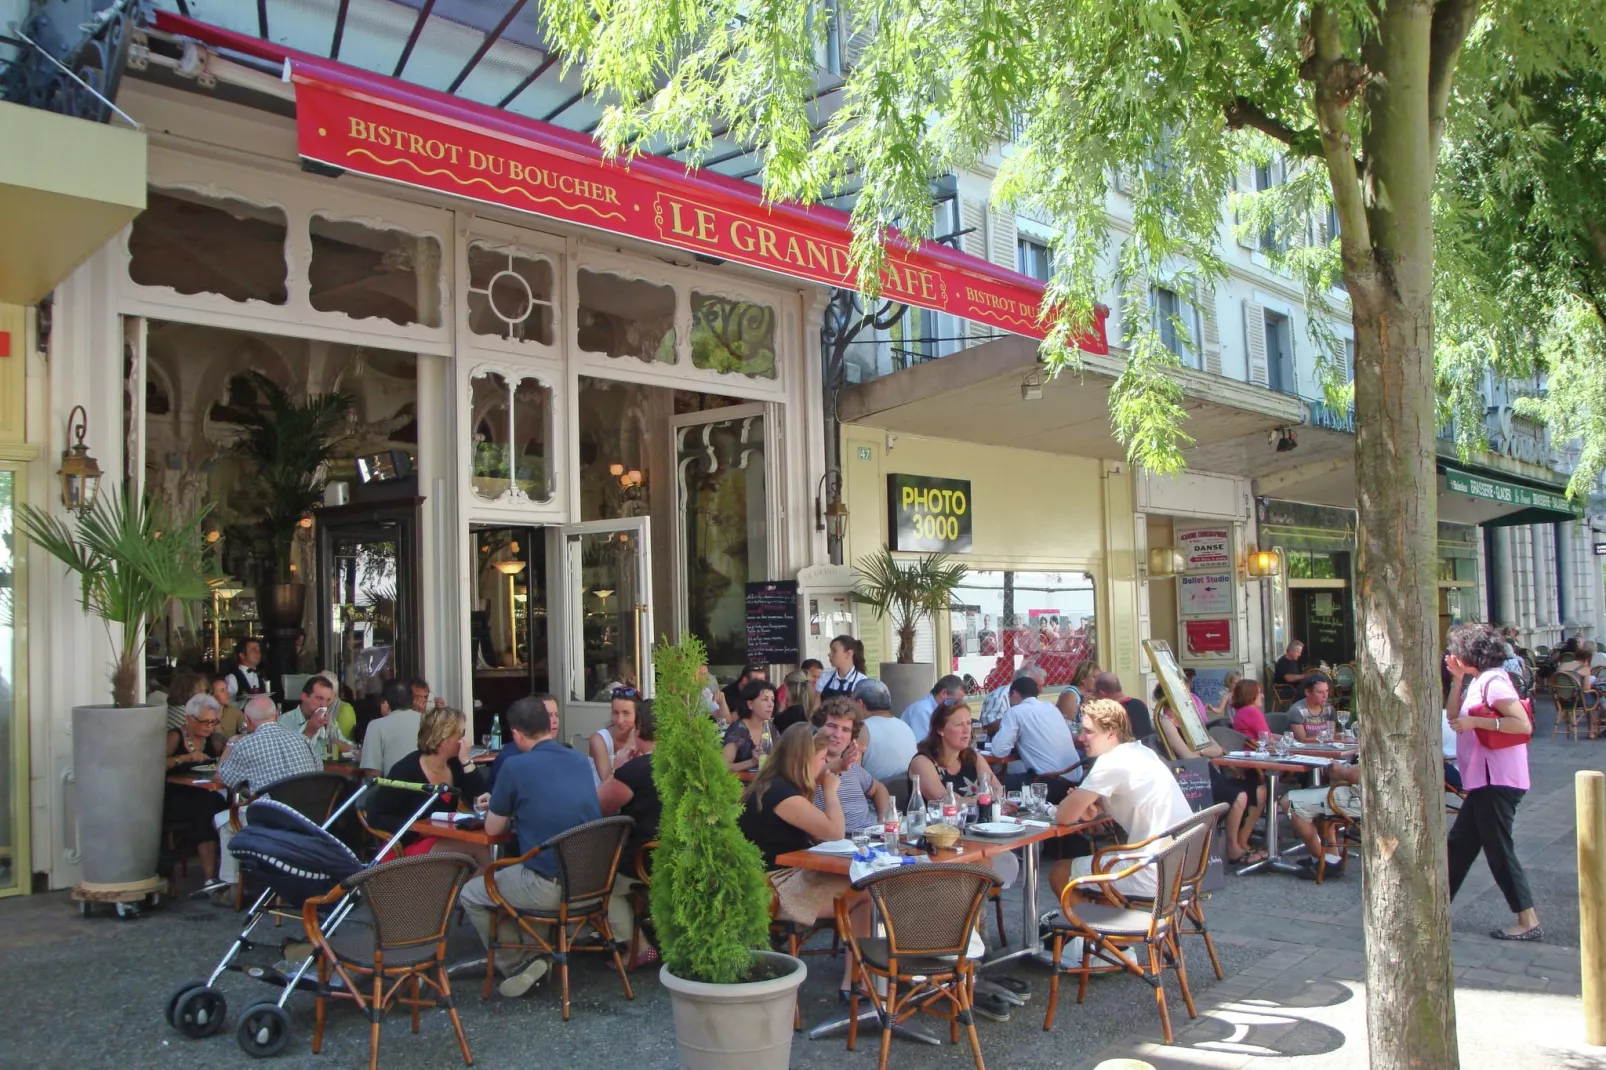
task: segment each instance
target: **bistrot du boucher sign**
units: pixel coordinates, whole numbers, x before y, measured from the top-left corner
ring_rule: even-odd
[[[969,553],[972,546],[971,486],[970,481],[891,473],[888,477],[889,509],[889,548],[893,550],[956,553]]]

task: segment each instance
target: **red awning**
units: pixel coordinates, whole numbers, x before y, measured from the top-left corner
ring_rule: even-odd
[[[158,10],[158,29],[262,59],[288,64],[296,92],[299,153],[303,158],[320,164],[604,230],[832,286],[855,286],[849,259],[849,215],[829,207],[765,202],[754,185],[645,154],[626,164],[607,160],[599,146],[586,135]],[[1040,339],[1046,333],[1036,320],[1044,289],[1037,280],[934,242],[912,251],[899,240],[890,249],[881,289],[886,297]],[[1082,350],[1108,353],[1102,309],[1094,334],[1080,342]]]

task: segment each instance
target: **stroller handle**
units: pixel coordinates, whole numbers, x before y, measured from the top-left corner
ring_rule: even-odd
[[[373,777],[368,782],[369,786],[405,790],[434,795],[443,795],[454,790],[453,786],[448,784],[435,784],[399,781],[381,777]]]

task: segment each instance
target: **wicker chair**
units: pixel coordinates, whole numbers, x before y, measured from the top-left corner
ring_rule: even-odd
[[[629,894],[635,921],[630,942],[628,968],[631,973],[635,972],[640,946],[643,925],[651,920],[650,905],[651,861],[659,843],[656,838],[639,845],[634,861],[638,884]]]
[[[495,955],[499,947],[509,946],[551,955],[560,980],[563,1020],[570,1020],[569,954],[576,949],[610,953],[629,1000],[635,996],[607,916],[620,855],[634,823],[632,818],[616,815],[571,828],[520,856],[495,862],[484,874],[486,891],[503,915],[516,924],[529,941],[507,946],[495,940],[496,920],[492,921],[492,939],[488,945],[484,995],[488,999],[494,975]],[[557,855],[562,898],[555,911],[523,910],[508,903],[496,888],[495,874],[500,870],[525,863],[543,850]],[[588,924],[604,938],[601,946],[573,945],[573,938]]]
[[[977,1070],[986,1070],[971,1010],[975,965],[967,956],[971,933],[976,929],[989,891],[1001,883],[990,868],[958,863],[897,868],[869,875],[854,884],[854,889],[866,892],[883,921],[886,937],[860,939],[853,934],[847,902],[839,896],[836,906],[838,928],[854,956],[862,988],[878,1014],[882,1025],[878,1070],[886,1070],[894,1026],[922,1011],[949,1021],[951,1042],[958,1044],[961,1023],[965,1028]],[[851,1001],[847,1049],[855,1049],[860,993],[856,986]],[[877,978],[885,980],[885,994],[877,991]]]
[[[464,855],[438,853],[375,865],[358,873],[325,895],[304,901],[302,923],[318,957],[318,980],[312,1053],[320,1053],[328,998],[350,998],[370,1018],[370,1070],[378,1070],[381,1022],[386,1011],[397,1003],[410,1007],[412,1032],[419,1032],[421,1007],[446,1007],[465,1065],[472,1065],[472,1056],[452,995],[444,963],[450,918],[460,890],[474,872],[476,862]],[[337,903],[349,891],[360,892],[371,912],[372,928],[357,925],[350,918],[332,933],[323,932],[319,910]],[[331,973],[339,978],[344,987],[331,988]],[[423,998],[422,986],[432,989],[433,998]]]
[[[1051,921],[1053,969],[1044,1030],[1052,1029],[1058,1000],[1060,976],[1066,972],[1079,974],[1078,1003],[1083,1002],[1092,973],[1129,972],[1147,981],[1153,987],[1166,1045],[1174,1041],[1164,988],[1164,971],[1168,963],[1176,970],[1189,1017],[1197,1017],[1187,977],[1184,954],[1177,938],[1177,919],[1182,903],[1182,881],[1189,852],[1198,850],[1197,841],[1208,839],[1209,828],[1197,825],[1152,858],[1136,860],[1118,870],[1072,878],[1061,892],[1061,916]],[[1152,866],[1157,872],[1157,893],[1146,910],[1135,909],[1111,893],[1114,882]],[[1082,966],[1067,970],[1060,962],[1066,939],[1080,937],[1083,941]],[[1105,894],[1105,903],[1080,900],[1080,891],[1096,888]],[[1147,949],[1147,968],[1126,950],[1142,945]],[[1108,965],[1094,966],[1091,960],[1096,956]]]
[[[1203,911],[1203,897],[1200,890],[1210,865],[1214,843],[1223,818],[1230,808],[1227,803],[1219,803],[1202,810],[1174,830],[1172,835],[1180,837],[1195,827],[1204,827],[1207,831],[1205,838],[1192,841],[1184,862],[1180,901],[1177,922],[1179,936],[1196,935],[1202,937],[1217,979],[1225,978]]]
[[[1337,666],[1334,670],[1332,683],[1333,689],[1333,700],[1337,708],[1347,708],[1353,696],[1357,677],[1356,668],[1351,662]]]
[[[1567,737],[1575,741],[1579,738],[1579,720],[1589,709],[1588,697],[1582,679],[1575,673],[1557,670],[1549,678],[1549,686],[1555,703],[1557,714],[1552,736],[1553,740],[1565,730]]]
[[[1318,815],[1313,822],[1317,832],[1322,850],[1314,862],[1316,870],[1315,882],[1319,885],[1323,882],[1327,866],[1327,854],[1329,849],[1335,850],[1339,856],[1341,866],[1347,863],[1349,848],[1349,830],[1358,827],[1358,821],[1341,810],[1337,805],[1336,790],[1340,785],[1333,785],[1328,790],[1326,812]]]
[[[328,820],[352,782],[339,772],[320,771],[289,777],[259,791],[235,790],[230,801],[230,824],[236,833],[244,827],[243,814],[251,802],[266,797],[290,807],[310,820],[321,825]],[[239,911],[244,908],[244,877],[235,884],[234,910]]]

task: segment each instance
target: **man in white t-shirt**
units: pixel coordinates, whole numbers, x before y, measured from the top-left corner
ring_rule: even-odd
[[[1169,767],[1152,751],[1134,740],[1125,708],[1112,700],[1096,699],[1082,704],[1082,748],[1096,760],[1092,769],[1057,808],[1056,821],[1063,825],[1074,824],[1090,816],[1098,804],[1125,830],[1124,842],[1133,843],[1156,837],[1192,816],[1191,810]],[[1114,883],[1117,890],[1126,895],[1143,898],[1152,897],[1157,889],[1156,870],[1151,866]],[[1051,872],[1051,884],[1057,892],[1073,877],[1091,873],[1091,856],[1056,862]],[[1156,854],[1171,842],[1168,837],[1146,847],[1142,855]]]
[[[892,716],[890,691],[882,681],[866,678],[856,685],[853,696],[865,713],[863,727],[868,736],[868,743],[860,764],[878,781],[885,781],[895,776],[907,774],[916,752],[917,741],[911,729],[902,721]]]
[[[1032,777],[1061,772],[1079,763],[1079,757],[1069,725],[1057,707],[1040,700],[1037,680],[1025,675],[1012,683],[1010,693],[1011,706],[1006,710],[991,741],[990,752],[995,761],[1018,759],[1025,767],[1023,772],[1010,771],[1002,778],[1007,788],[1013,789]],[[1051,787],[1050,799],[1057,802],[1059,793]]]

